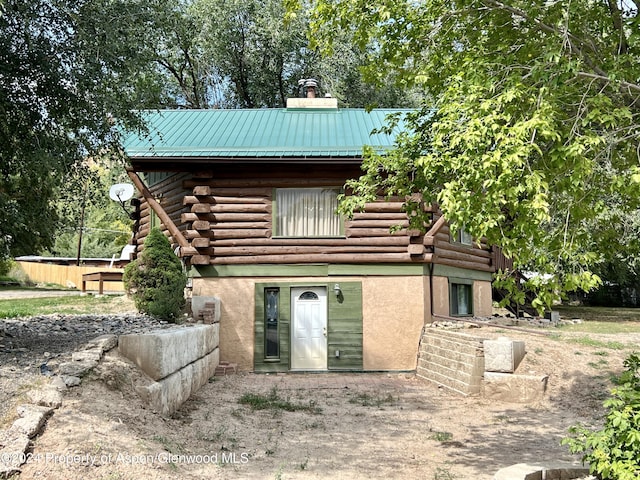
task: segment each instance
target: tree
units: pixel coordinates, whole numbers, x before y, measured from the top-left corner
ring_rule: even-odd
[[[185,304],[184,291],[186,284],[186,276],[182,269],[180,261],[173,252],[169,241],[158,228],[153,228],[145,239],[144,249],[135,261],[128,264],[123,275],[123,280],[127,294],[133,298],[137,309],[141,312],[167,320],[176,321]]]
[[[151,2],[139,0],[37,0],[31,1],[5,0],[0,20],[0,256],[30,254],[51,246],[60,221],[55,200],[60,195],[61,187],[83,182],[86,174],[85,158],[96,158],[117,149],[119,128],[124,125],[131,128],[139,126],[139,120],[134,110],[144,104],[156,103],[150,97],[159,93],[149,85],[157,85],[149,44],[148,27],[145,23]]]
[[[313,37],[322,45],[330,45],[337,31],[349,29],[360,47],[373,52],[366,73],[370,79],[392,70],[399,80],[422,87],[431,102],[402,120],[407,133],[400,136],[395,151],[386,156],[367,155],[362,178],[349,184],[355,194],[343,204],[348,213],[379,193],[404,195],[419,192],[425,202],[436,202],[455,229],[464,228],[476,238],[484,237],[514,259],[516,268],[542,273],[529,283],[538,290],[537,308],[550,304],[558,292],[592,288],[600,282],[593,268],[605,257],[608,247],[594,238],[594,231],[610,227],[601,221],[612,208],[626,216],[637,210],[640,197],[639,141],[640,91],[639,0],[577,2],[506,0],[439,0],[424,2],[385,0],[314,0]],[[418,205],[409,203],[415,226],[422,228],[425,220]]]
[[[123,248],[131,238],[132,230],[132,221],[118,203],[109,198],[109,189],[111,185],[128,181],[128,177],[122,168],[105,161],[105,165],[94,163],[90,165],[83,183],[63,192],[56,203],[58,216],[63,219],[62,224],[67,226],[58,229],[52,248],[43,250],[40,254],[48,256],[75,257],[80,253],[80,257],[109,258],[115,255],[119,256]],[[82,228],[82,238],[79,242],[79,235]]]

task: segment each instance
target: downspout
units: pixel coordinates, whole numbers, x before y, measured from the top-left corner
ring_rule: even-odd
[[[184,251],[192,248],[187,240],[162,207],[155,199],[152,194],[135,171],[131,168],[126,169],[128,175],[147,202],[152,210],[154,211],[160,220],[164,224],[176,243],[180,246],[181,254],[180,256],[184,256],[188,252]]]

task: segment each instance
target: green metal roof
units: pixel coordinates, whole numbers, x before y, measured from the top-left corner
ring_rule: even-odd
[[[369,112],[363,109],[282,109],[196,110],[167,110],[145,113],[149,131],[148,135],[133,133],[126,135],[123,143],[126,153],[137,160],[152,159],[194,159],[216,158],[220,159],[297,158],[348,158],[361,157],[363,146],[368,144],[380,152],[393,146],[394,136],[370,133],[385,124],[385,117],[390,114],[407,110],[375,109]]]

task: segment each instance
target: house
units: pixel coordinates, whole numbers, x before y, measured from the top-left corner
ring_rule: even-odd
[[[267,372],[306,371],[414,371],[422,328],[438,316],[485,316],[491,314],[491,280],[495,262],[490,247],[475,244],[464,232],[451,239],[446,221],[428,204],[433,223],[423,232],[409,230],[402,198],[375,202],[349,220],[336,215],[337,196],[347,179],[359,177],[363,144],[384,152],[393,145],[393,135],[370,133],[383,124],[391,110],[338,109],[335,98],[290,99],[287,108],[243,110],[173,110],[148,113],[149,134],[130,134],[123,144],[131,163],[129,174],[142,194],[141,217],[136,237],[139,248],[151,227],[162,225],[188,268],[193,296],[219,297],[221,312],[220,340],[221,358],[246,371]],[[404,226],[396,232],[389,229],[394,225]]]

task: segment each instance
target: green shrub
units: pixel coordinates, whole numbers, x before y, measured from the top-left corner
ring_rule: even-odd
[[[570,428],[570,436],[563,440],[563,444],[568,444],[572,453],[583,453],[582,461],[590,463],[591,473],[596,474],[600,479],[623,480],[635,480],[640,478],[640,356],[632,354],[624,362],[625,370],[615,381],[616,387],[612,389],[610,398],[605,401],[604,405],[607,412],[604,427],[596,432],[579,425]]]
[[[144,243],[144,249],[137,259],[129,264],[125,269],[123,280],[127,293],[134,301],[138,311],[163,319],[175,322],[185,305],[184,290],[186,283],[186,278],[180,261],[173,252],[168,240],[159,229],[155,228],[150,231]]]
[[[12,260],[10,259],[1,259],[0,257],[0,277],[4,277],[8,275],[12,267]]]

